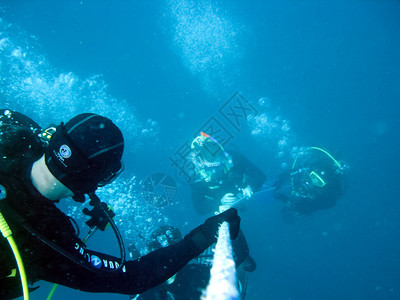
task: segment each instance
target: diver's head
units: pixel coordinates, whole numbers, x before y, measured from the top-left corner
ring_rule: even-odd
[[[123,168],[121,159],[124,147],[124,141],[122,133],[119,129],[110,119],[91,113],[84,113],[76,116],[65,124],[61,123],[52,135],[48,146],[45,153],[45,162],[47,167],[54,177],[74,193],[75,196],[81,195],[93,192],[100,186],[103,186],[111,182],[119,175]]]
[[[191,144],[192,154],[191,158],[194,165],[196,173],[201,177],[201,179],[207,182],[218,179],[230,170],[233,165],[231,157],[217,141],[209,135],[205,133],[201,132],[201,135],[195,138]]]
[[[342,189],[343,178],[343,173],[347,166],[336,160],[329,152],[317,147],[311,147],[306,149],[302,155],[297,158],[293,164],[291,174],[292,188],[292,192],[298,196],[306,198],[312,198],[317,197],[325,193],[331,193],[336,189]]]

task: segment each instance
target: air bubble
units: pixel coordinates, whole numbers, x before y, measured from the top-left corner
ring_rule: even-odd
[[[260,98],[258,102],[259,102],[259,105],[264,107],[269,108],[271,103],[270,99],[265,97],[264,98]]]

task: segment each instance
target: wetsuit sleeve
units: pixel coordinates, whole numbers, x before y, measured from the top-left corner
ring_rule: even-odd
[[[192,259],[201,253],[202,249],[198,249],[194,244],[190,238],[186,237],[183,240],[176,244],[152,252],[134,261],[128,261],[120,270],[112,271],[120,264],[120,259],[115,257],[86,249],[82,245],[78,240],[73,250],[82,258],[82,262],[86,267],[72,262],[65,258],[61,258],[53,263],[62,267],[62,273],[57,270],[42,275],[42,279],[54,282],[87,292],[104,292],[126,294],[136,294],[141,293],[163,282],[179,271],[182,267]]]

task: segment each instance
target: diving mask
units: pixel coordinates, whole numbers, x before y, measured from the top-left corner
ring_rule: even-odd
[[[309,176],[313,185],[321,188],[325,186],[326,184],[326,183],[322,177],[315,171],[311,171],[313,172],[309,173]],[[322,170],[321,175],[324,175],[324,173]]]

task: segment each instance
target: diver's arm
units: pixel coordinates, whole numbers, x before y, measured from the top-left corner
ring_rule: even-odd
[[[130,283],[127,284],[127,292],[132,292],[132,287],[135,287],[135,293],[141,293],[165,281],[175,274],[191,260],[201,254],[205,249],[196,247],[190,237],[186,236],[183,240],[178,243],[152,252],[142,257],[138,260],[129,262],[127,264],[127,270]]]
[[[186,264],[201,253],[211,245],[216,242],[216,233],[221,222],[226,221],[230,223],[231,238],[235,238],[238,234],[240,223],[240,219],[237,214],[237,210],[231,209],[222,214],[207,219],[204,224],[199,226],[192,231],[181,241],[168,247],[159,249],[134,261],[129,261],[125,263],[124,267],[118,270],[112,271],[121,260],[117,258],[90,250],[80,248],[81,244],[76,244],[75,249],[75,254],[80,256],[85,266],[92,265],[91,269],[79,264],[75,263],[60,255],[57,261],[49,261],[46,263],[59,267],[50,269],[45,268],[46,273],[41,276],[42,279],[68,286],[77,289],[90,292],[105,292],[125,294],[136,294],[141,293],[165,281],[178,271]]]
[[[131,294],[139,294],[165,281],[178,271],[193,258],[200,254],[202,249],[198,249],[190,238],[186,238],[176,244],[152,252],[134,261],[127,261],[121,270],[112,271],[120,261],[119,258],[88,250],[84,250],[85,262],[89,256],[93,262],[97,262],[101,265],[99,269],[92,268],[92,271],[84,267],[65,259],[53,263],[63,266],[63,273],[49,273],[45,275],[43,279],[76,289],[89,292]]]

